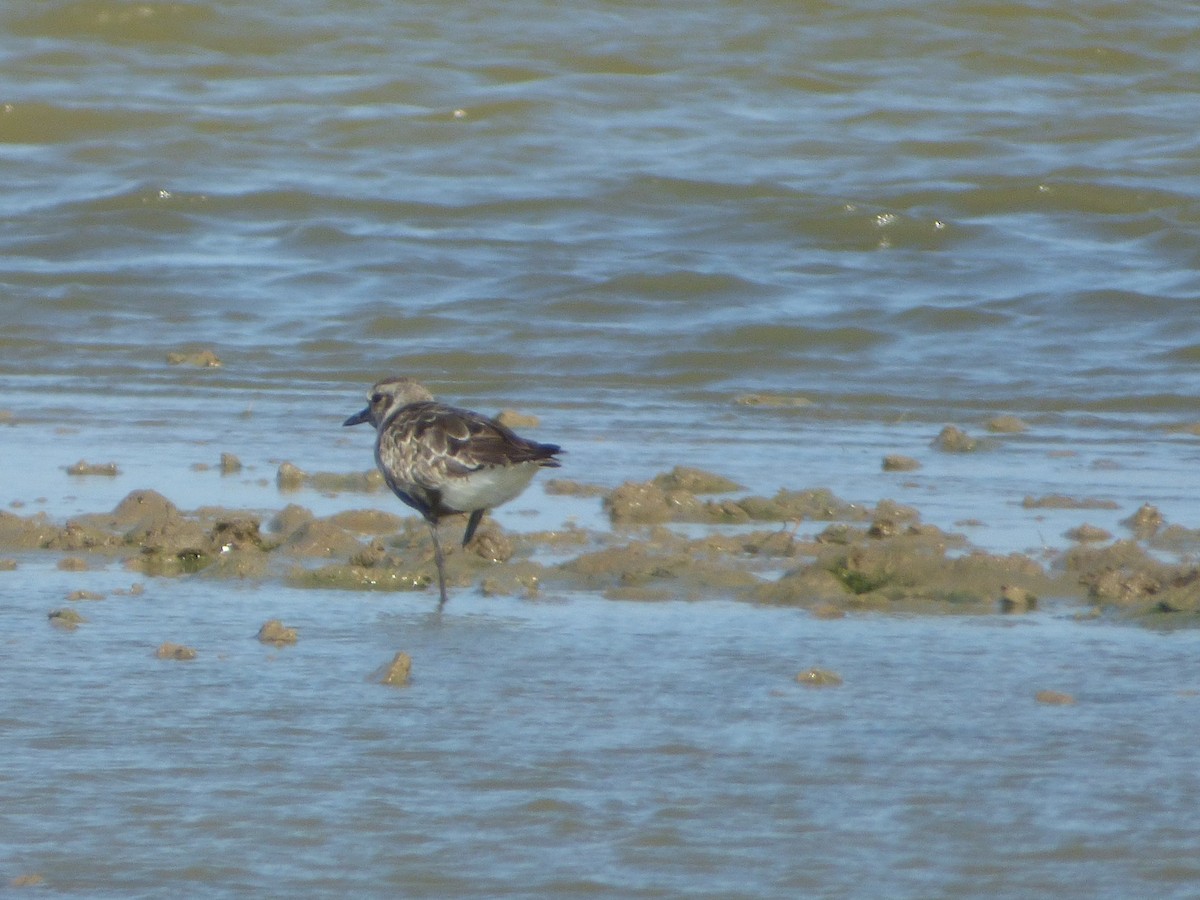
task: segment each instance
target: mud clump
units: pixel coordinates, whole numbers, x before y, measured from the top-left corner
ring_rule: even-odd
[[[67,474],[74,476],[99,476],[114,477],[120,474],[119,466],[114,462],[94,464],[81,460],[66,468]]]
[[[657,540],[609,548],[582,555],[559,566],[557,570],[571,576],[574,581],[592,589],[602,590],[609,599],[655,600],[660,599],[698,599],[714,596],[745,596],[761,583],[752,573],[738,566],[731,566],[684,541],[659,535]]]
[[[239,472],[243,469],[243,465],[239,458],[231,453],[225,452],[220,455],[219,469],[222,475],[229,475]]]
[[[303,487],[308,476],[305,472],[290,462],[284,462],[278,468],[276,476],[276,484],[279,489],[285,491],[298,490]]]
[[[788,395],[764,393],[753,393],[738,396],[734,398],[734,404],[751,407],[804,408],[815,406],[814,400],[798,395]]]
[[[222,366],[222,362],[214,350],[206,349],[175,351],[167,353],[166,360],[169,365],[178,366],[186,366],[204,368],[214,368]]]
[[[1024,432],[1029,429],[1029,425],[1018,417],[1010,415],[1001,415],[989,419],[985,424],[985,428],[990,432],[1000,434],[1011,434]]]
[[[507,562],[513,557],[515,550],[514,542],[500,527],[493,522],[485,522],[478,529],[465,549],[479,558],[488,562],[499,563]]]
[[[1106,530],[1097,526],[1085,523],[1077,527],[1070,529],[1064,533],[1064,536],[1074,541],[1081,543],[1093,543],[1106,541],[1112,539],[1112,534]]]
[[[693,494],[710,494],[727,493],[745,489],[742,485],[722,476],[699,469],[681,466],[676,466],[670,472],[657,475],[650,483],[665,491],[683,491]]]
[[[1068,693],[1052,690],[1038,690],[1035,695],[1035,700],[1040,703],[1047,705],[1055,705],[1059,706],[1072,705],[1076,702],[1074,696]]]
[[[385,686],[406,686],[410,681],[412,665],[412,660],[409,654],[402,651],[396,653],[392,661],[379,669],[372,675],[372,679]]]
[[[1022,502],[1022,506],[1027,509],[1042,509],[1105,510],[1118,509],[1118,504],[1110,500],[1091,498],[1074,498],[1066,495],[1052,494],[1040,497],[1026,496]]]
[[[809,687],[817,688],[842,686],[844,680],[835,672],[819,668],[812,668],[796,675],[795,679],[797,683]]]
[[[605,498],[604,503],[613,524],[652,524],[675,521],[693,520],[699,516],[702,504],[695,496],[683,491],[668,492],[653,484],[628,482],[618,487]]]
[[[57,609],[50,612],[48,616],[50,624],[57,628],[68,631],[74,631],[81,624],[86,623],[86,619],[76,611],[71,609]]]
[[[1200,568],[1190,564],[1171,564],[1156,560],[1133,541],[1119,541],[1098,550],[1081,547],[1068,552],[1063,561],[1065,569],[1076,574],[1080,584],[1086,588],[1088,599],[1100,608],[1115,608],[1124,613],[1137,616],[1189,613],[1194,616],[1200,612]]]
[[[281,547],[282,551],[295,556],[310,557],[343,558],[351,556],[360,550],[362,545],[357,538],[328,521],[312,519],[292,530],[283,541]]]
[[[1026,588],[1014,585],[1005,584],[1000,587],[999,607],[1002,612],[1012,614],[1031,612],[1037,608],[1037,597]]]
[[[260,628],[257,634],[257,638],[260,642],[280,646],[288,645],[297,643],[298,637],[296,628],[285,626],[280,619],[271,619],[264,623]]]
[[[381,591],[412,591],[423,590],[433,582],[434,578],[431,572],[405,569],[345,564],[335,564],[314,569],[294,568],[286,577],[286,583],[293,587],[323,589]]]
[[[43,547],[59,529],[42,513],[26,518],[0,509],[0,547],[9,550],[29,550]]]
[[[572,496],[585,498],[590,497],[600,497],[607,493],[607,489],[600,485],[588,484],[567,479],[548,479],[543,482],[543,488],[546,494],[553,495]]]
[[[917,459],[907,456],[899,454],[889,454],[884,457],[882,463],[882,471],[902,472],[913,471],[920,469],[922,464]]]
[[[1131,530],[1138,539],[1147,540],[1154,536],[1165,523],[1162,513],[1155,507],[1146,503],[1128,518],[1121,520],[1121,524]]]
[[[983,613],[994,609],[996,596],[1019,589],[1034,593],[1054,592],[1060,586],[1033,560],[1019,553],[1001,557],[976,550],[952,556],[948,551],[956,538],[926,526],[912,527],[894,536],[824,545],[813,560],[787,573],[777,581],[760,587],[754,595],[763,603],[811,606],[831,604],[844,610],[868,610]]]
[[[155,655],[158,659],[184,661],[188,661],[195,660],[197,656],[197,651],[193,648],[180,644],[165,642],[156,649]]]
[[[933,448],[942,452],[953,453],[965,453],[975,451],[978,446],[978,442],[956,426],[949,425],[944,427],[931,444]]]
[[[328,517],[327,521],[331,524],[356,534],[387,534],[399,531],[405,526],[406,521],[411,521],[413,517],[404,517],[382,510],[366,509],[345,511]]]

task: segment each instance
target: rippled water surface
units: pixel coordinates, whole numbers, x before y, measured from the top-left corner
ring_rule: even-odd
[[[320,512],[363,504],[362,497],[279,496],[273,473],[283,459],[315,472],[369,466],[368,437],[338,427],[381,373],[410,373],[456,404],[537,413],[536,437],[568,447],[566,476],[611,486],[682,463],[718,470],[759,493],[823,485],[853,503],[893,497],[992,551],[1061,546],[1081,513],[1024,509],[1022,497],[1055,493],[1114,501],[1086,518],[1110,530],[1145,501],[1194,529],[1200,368],[1200,160],[1195,151],[1200,22],[1186,4],[1100,2],[628,3],[49,2],[0,10],[0,500],[58,518],[109,509],[133,488],[156,488],[186,510],[214,504],[271,511],[294,499]],[[614,604],[580,591],[531,603],[462,593],[438,622],[425,595],[324,594],[199,578],[149,581],[144,595],[89,604],[87,629],[53,632],[43,617],[71,589],[129,587],[117,567],[68,574],[34,553],[0,576],[0,877],[43,876],[43,890],[87,896],[235,895],[1160,896],[1197,894],[1193,637],[1076,621],[1052,609],[1026,621],[868,618],[819,623],[802,612],[719,603]],[[533,491],[498,516],[510,528],[600,522],[597,506]],[[414,656],[413,685],[388,691],[366,677],[400,648]],[[264,651],[252,634],[274,614],[302,627],[297,647]],[[929,442],[947,422],[985,439],[975,454],[939,454]],[[121,464],[115,479],[69,479],[63,468],[79,459]],[[810,691],[792,679],[813,664],[838,670],[843,687]],[[201,648],[194,663],[156,661],[152,647],[173,638]],[[169,352],[212,349],[220,368],[167,364]],[[987,436],[982,424],[997,413],[1020,416],[1027,432]],[[913,455],[924,467],[902,476],[880,471],[884,453]],[[238,454],[247,470],[225,479],[208,469],[223,451]],[[1039,688],[1074,693],[1075,706],[1036,704]]]

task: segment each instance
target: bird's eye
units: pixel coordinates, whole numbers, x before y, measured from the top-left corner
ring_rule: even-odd
[[[384,395],[378,392],[373,394],[371,398],[371,403],[376,404],[381,403],[384,399]]]

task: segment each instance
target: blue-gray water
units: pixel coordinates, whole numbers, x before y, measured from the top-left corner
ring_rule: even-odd
[[[0,500],[57,517],[107,510],[133,488],[155,488],[186,509],[215,504],[271,511],[294,499],[319,512],[363,504],[363,497],[280,496],[273,475],[281,459],[315,472],[368,468],[367,437],[338,428],[376,376],[403,371],[464,406],[537,413],[536,437],[568,447],[567,476],[611,486],[683,463],[717,470],[760,492],[825,485],[854,503],[896,498],[994,550],[1056,547],[1082,518],[1111,530],[1145,501],[1194,528],[1200,383],[1200,166],[1195,125],[1200,18],[1180,3],[713,2],[645,7],[621,3],[77,2],[8,4],[0,14]],[[151,579],[142,598],[109,595],[75,634],[52,632],[43,617],[69,590],[129,585],[117,567],[65,574],[34,553],[1,576],[0,876],[41,873],[45,891],[83,896],[268,895],[1159,896],[1199,893],[1193,706],[1195,638],[1071,620],[1052,610],[1023,622],[867,618],[822,624],[802,613],[728,604],[613,605],[582,592],[531,603],[457,595],[440,625],[428,620],[429,596],[296,593],[277,584]],[[508,528],[603,523],[596,505],[533,491],[498,516]],[[929,449],[946,422],[983,437],[983,421],[1004,412],[1031,425],[960,456]],[[365,677],[400,648],[414,656],[412,687],[390,692]],[[1026,510],[1019,501],[1052,492],[1115,501],[1115,510]],[[298,647],[264,652],[252,634],[275,614],[303,628]],[[806,691],[792,676],[819,663],[846,677],[838,690]],[[82,458],[122,466],[116,479],[69,479],[63,468]],[[152,647],[171,638],[199,646],[194,664],[155,661]],[[170,351],[211,348],[221,368],[167,365]],[[917,456],[924,468],[901,476],[879,470],[885,452]],[[225,479],[210,469],[222,451],[238,454],[247,470]],[[1040,688],[1074,692],[1074,707],[1035,704]],[[805,398],[800,405],[738,404],[747,393]]]

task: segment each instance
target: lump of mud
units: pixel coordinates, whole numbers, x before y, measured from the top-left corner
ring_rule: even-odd
[[[1127,615],[1140,616],[1186,613],[1194,617],[1200,613],[1200,569],[1194,565],[1171,565],[1152,557],[1134,541],[1117,541],[1107,547],[1095,549],[1082,545],[1067,552],[1062,560],[1065,570],[1075,575],[1087,591],[1088,599],[1099,607],[1116,609]]]
[[[197,651],[193,648],[183,645],[169,642],[165,642],[156,649],[155,656],[160,659],[164,659],[184,661],[190,661],[196,659],[197,655]]]
[[[242,471],[243,465],[238,457],[231,453],[223,452],[220,457],[219,469],[222,475],[227,475],[236,473]]]
[[[1153,536],[1163,525],[1165,521],[1161,512],[1155,507],[1148,503],[1144,503],[1135,513],[1119,522],[1124,526],[1130,529],[1137,538],[1145,540]]]
[[[603,501],[613,524],[653,524],[671,521],[693,520],[699,517],[703,504],[695,496],[683,491],[667,491],[652,483],[627,482],[612,491]]]
[[[797,674],[795,680],[802,685],[816,688],[841,686],[844,680],[834,671],[814,667],[806,671]]]
[[[66,599],[73,602],[86,601],[99,601],[105,598],[104,594],[81,589],[68,593]]]
[[[404,686],[408,684],[411,676],[412,660],[409,654],[402,651],[396,653],[392,661],[374,672],[371,677],[380,684],[391,686]]]
[[[755,407],[802,408],[814,406],[814,401],[800,395],[788,395],[764,393],[754,393],[737,396],[734,401],[736,405]]]
[[[696,468],[676,466],[669,472],[656,475],[650,483],[666,492],[683,491],[693,494],[710,494],[727,493],[744,489],[744,486],[722,476]]]
[[[205,368],[213,368],[222,366],[222,362],[214,351],[207,349],[176,351],[169,352],[166,356],[166,360],[169,365],[186,366]]]
[[[962,453],[971,452],[977,449],[977,441],[955,426],[946,425],[931,443],[933,448],[942,452],[955,453]]]
[[[1106,541],[1112,539],[1112,534],[1105,529],[1085,523],[1077,527],[1067,530],[1063,535],[1069,539],[1081,543],[1093,543]]]
[[[1001,585],[1000,592],[999,607],[1002,613],[1014,614],[1030,612],[1037,608],[1037,597],[1026,588],[1015,585]]]
[[[846,609],[983,612],[989,611],[1005,585],[1043,593],[1053,592],[1055,583],[1036,561],[1021,554],[998,556],[977,551],[952,556],[947,553],[948,537],[936,529],[920,529],[889,538],[824,545],[814,560],[786,574],[775,583],[763,585],[755,593],[762,602],[810,606],[831,601]]]
[[[49,623],[58,628],[69,631],[75,630],[79,625],[87,621],[83,616],[74,610],[70,609],[57,609],[50,612],[48,615]]]
[[[15,571],[18,567],[17,560],[9,558],[0,558],[0,572],[7,571]]]
[[[1178,525],[1172,524],[1153,535],[1149,540],[1149,546],[1159,550],[1167,550],[1177,554],[1195,554],[1200,553],[1200,529],[1193,529]]]
[[[882,471],[895,471],[899,472],[914,471],[921,468],[921,464],[917,459],[907,456],[899,454],[889,454],[883,457],[882,466]]]
[[[43,512],[32,517],[26,518],[0,509],[0,547],[10,550],[26,550],[44,547],[58,529]]]
[[[1068,693],[1052,690],[1039,690],[1035,695],[1035,700],[1040,703],[1048,705],[1072,705],[1076,702],[1074,696]]]
[[[109,517],[96,517],[93,521],[121,535],[125,543],[140,545],[146,552],[176,550],[186,547],[202,545],[205,532],[199,523],[186,519],[174,505],[162,495],[152,490],[136,490],[127,495],[114,509]]]
[[[1008,415],[1002,415],[991,418],[985,423],[985,427],[989,432],[1009,434],[1014,433],[1020,433],[1029,430],[1029,425],[1016,416]]]
[[[307,476],[306,482],[312,489],[328,493],[355,492],[377,492],[386,486],[382,474],[375,468],[365,471],[345,473],[317,472]]]
[[[314,569],[294,568],[285,579],[290,586],[301,588],[324,589],[391,591],[413,591],[425,589],[434,581],[434,575],[424,570],[375,566],[361,566],[349,564],[334,564]],[[448,572],[447,581],[451,580]]]
[[[86,517],[81,517],[85,520],[74,520],[67,522],[65,526],[41,545],[43,549],[72,552],[81,551],[93,551],[115,547],[121,544],[120,537],[96,525],[86,521]]]
[[[81,460],[65,469],[68,474],[74,476],[105,476],[112,477],[120,474],[120,470],[115,462],[99,464],[93,464]]]
[[[736,505],[748,515],[751,520],[762,521],[861,521],[869,517],[869,511],[860,505],[844,502],[825,487],[801,491],[781,489],[771,498],[752,496],[736,500]]]
[[[494,563],[503,563],[511,559],[515,551],[513,540],[494,522],[486,521],[478,529],[465,549],[479,558]]]
[[[413,517],[403,516],[377,509],[347,510],[330,516],[325,520],[338,527],[357,534],[391,534],[402,530]]]
[[[290,532],[284,540],[281,549],[289,555],[306,557],[347,558],[360,551],[362,546],[358,539],[341,528],[328,521],[312,519],[302,524]]]
[[[546,494],[582,497],[592,497],[603,496],[608,490],[600,485],[588,484],[567,479],[557,479],[548,479],[543,482],[543,489]]]
[[[685,541],[675,541],[670,543],[648,542],[608,548],[585,554],[560,565],[557,570],[568,576],[576,586],[594,590],[605,590],[608,597],[627,596],[630,588],[653,588],[670,591],[673,599],[696,599],[715,596],[744,596],[761,583],[754,575],[735,563],[692,552]]]
[[[308,476],[305,472],[293,464],[285,461],[278,468],[276,478],[277,487],[283,491],[297,490],[303,487]]]
[[[264,623],[260,628],[257,634],[257,638],[260,642],[273,644],[279,646],[297,643],[297,629],[285,626],[279,619],[271,619]]]
[[[1041,508],[1058,509],[1098,509],[1105,510],[1118,508],[1118,504],[1114,501],[1094,498],[1076,498],[1059,494],[1050,494],[1039,498],[1027,495],[1022,502],[1023,507],[1029,509]]]
[[[495,572],[484,577],[480,584],[481,593],[486,597],[501,596],[519,597],[526,600],[532,600],[538,597],[545,569],[539,564],[528,560],[522,560],[515,563],[498,568]]]
[[[261,523],[257,517],[246,515],[235,515],[230,517],[218,519],[213,525],[206,537],[206,549],[215,554],[249,550],[264,551],[271,548],[264,541],[261,531]]]
[[[315,516],[309,509],[295,504],[288,504],[273,517],[268,524],[268,529],[273,533],[281,536],[285,539],[302,525],[313,520]]]

